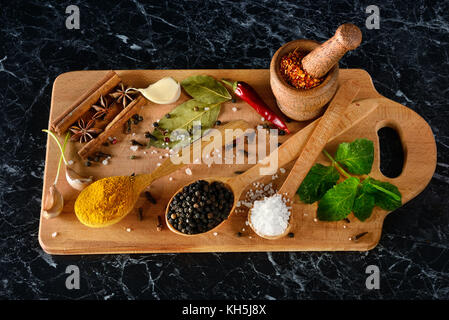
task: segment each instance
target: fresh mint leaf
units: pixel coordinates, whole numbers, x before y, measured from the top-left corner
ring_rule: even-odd
[[[359,188],[359,193],[355,199],[353,207],[353,212],[356,218],[357,217],[362,222],[369,218],[371,216],[373,209],[375,205],[375,197],[371,194],[367,193],[363,191],[363,188]]]
[[[213,78],[209,76],[205,75],[194,75],[196,76],[191,76],[183,80],[181,84],[185,91],[193,98],[198,101],[208,104],[215,104],[224,102],[232,99],[232,97],[226,88],[219,82]]]
[[[369,177],[362,182],[362,190],[367,193],[373,195],[375,199],[375,205],[380,207],[385,210],[392,211],[398,208],[402,205],[402,197],[397,187],[390,183],[386,182],[379,181],[370,177]],[[376,186],[389,192],[395,195],[388,194],[376,187]],[[396,195],[396,197],[393,196]]]
[[[335,160],[346,167],[349,172],[355,174],[369,174],[371,170],[374,159],[374,145],[372,141],[367,139],[361,138],[363,139],[357,139],[350,143],[341,143],[338,148],[336,153]]]
[[[339,174],[335,167],[331,166],[325,166],[321,164],[315,164],[311,169],[307,175],[299,188],[297,192],[303,202],[310,204],[315,202],[322,198],[326,192],[334,186],[337,182],[339,178]]]
[[[360,184],[359,179],[355,177],[350,177],[343,182],[336,185],[331,189],[327,191],[323,198],[319,201],[318,206],[317,215],[319,220],[328,221],[338,221],[345,218],[352,210],[355,198],[356,198],[358,187]]]

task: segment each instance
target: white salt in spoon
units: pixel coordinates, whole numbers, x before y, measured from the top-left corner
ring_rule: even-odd
[[[337,128],[341,118],[347,108],[356,96],[360,89],[358,85],[352,81],[348,81],[341,85],[323,116],[320,118],[318,123],[307,141],[298,158],[286,179],[277,193],[283,197],[287,205],[292,205],[294,195],[319,155]],[[292,218],[291,209],[288,224],[283,233],[276,235],[265,235],[260,232],[251,221],[253,207],[248,214],[248,223],[255,233],[261,237],[272,240],[281,238],[288,234],[292,224]]]

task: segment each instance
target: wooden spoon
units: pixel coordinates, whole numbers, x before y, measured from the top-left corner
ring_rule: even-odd
[[[91,213],[98,211],[98,203],[89,198],[91,192],[100,182],[114,178],[112,177],[104,178],[93,183],[84,189],[79,195],[75,203],[75,212],[80,222],[87,226],[96,228],[109,226],[118,222],[126,216],[133,208],[143,190],[154,181],[175,171],[186,165],[184,163],[174,164],[169,157],[158,167],[152,172],[148,174],[142,174],[135,176],[122,176],[122,181],[130,179],[132,187],[128,194],[119,194],[118,197],[130,199],[127,206],[123,206],[118,213],[107,212],[103,212],[104,217],[113,216],[113,219],[93,223],[89,218]],[[240,135],[244,134],[245,130],[249,129],[248,123],[241,120],[227,123],[217,128],[223,137],[226,129],[234,130],[236,138]],[[210,143],[198,140],[186,148],[190,148],[190,154],[193,155],[194,146],[201,142],[201,151]],[[112,202],[108,206],[110,211],[117,209]],[[82,213],[79,204],[83,202],[83,207],[87,207]],[[226,139],[222,139],[223,145]],[[106,201],[104,198],[102,201]]]
[[[354,98],[358,92],[359,88],[351,81],[347,81],[340,89],[323,117],[312,123],[314,130],[307,127],[297,133],[290,138],[261,162],[251,168],[244,173],[235,177],[213,177],[202,179],[210,183],[215,181],[224,183],[232,192],[234,197],[234,202],[230,212],[234,211],[237,203],[243,191],[253,182],[261,178],[260,169],[270,164],[277,157],[278,166],[282,166],[295,159],[299,152],[298,150],[303,150],[301,158],[295,167],[300,171],[299,166],[311,162],[307,169],[302,169],[304,177],[296,176],[298,173],[292,170],[289,176],[294,177],[289,179],[282,192],[288,192],[294,194],[318,155],[324,147],[336,127],[341,116],[346,108]],[[190,235],[180,232],[171,225],[168,219],[168,213],[170,205],[175,195],[182,191],[185,186],[189,185],[194,182],[190,182],[180,188],[170,199],[167,206],[165,216],[166,223],[169,229],[177,234],[185,236],[192,236],[199,235],[211,232],[220,226],[225,220],[213,228],[205,232]],[[314,153],[309,156],[309,152]],[[271,238],[264,235],[265,238]],[[306,148],[302,147],[306,144]]]
[[[323,116],[319,120],[317,125],[310,136],[286,179],[277,193],[287,200],[287,205],[290,205],[296,192],[317,158],[324,148],[328,141],[334,133],[345,111],[350,104],[359,92],[359,86],[352,81],[347,81],[340,87]],[[283,237],[288,233],[291,225],[291,215],[288,227],[282,234],[275,236],[269,236],[261,234],[256,230],[251,222],[251,210],[248,215],[248,223],[255,233],[264,238],[273,240]]]

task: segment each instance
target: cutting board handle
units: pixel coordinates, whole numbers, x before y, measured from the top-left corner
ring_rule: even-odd
[[[436,158],[437,154],[435,140],[431,129],[427,122],[419,115],[411,109],[405,108],[400,104],[386,98],[378,99],[378,108],[383,117],[379,119],[375,127],[375,132],[376,140],[375,149],[377,170],[372,170],[372,175],[376,175],[376,171],[383,177],[378,177],[384,181],[388,181],[396,185],[405,186],[409,186],[407,192],[402,192],[403,196],[403,203],[407,202],[417,195],[425,188],[432,177],[436,167]],[[389,178],[383,175],[380,170],[380,145],[377,131],[384,127],[389,127],[395,130],[399,135],[403,150],[404,156],[404,162],[401,174],[395,178]]]

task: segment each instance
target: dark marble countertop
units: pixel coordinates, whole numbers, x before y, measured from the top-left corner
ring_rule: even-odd
[[[66,9],[72,1],[12,1],[3,5],[0,14],[0,81],[1,85],[0,146],[0,298],[33,299],[75,298],[104,299],[129,298],[170,299],[174,298],[287,299],[449,299],[449,96],[448,83],[449,67],[449,2],[408,1],[380,2],[380,29],[368,30],[365,26],[367,2],[359,1],[186,1],[171,0],[146,3],[139,1],[112,1],[105,4],[78,2],[81,22],[79,31],[65,29]],[[369,252],[255,253],[112,255],[86,256],[51,256],[43,252],[38,243],[38,231],[46,137],[40,130],[47,127],[53,81],[60,73],[75,70],[114,69],[268,68],[272,54],[284,43],[294,39],[307,38],[324,41],[344,22],[356,23],[363,31],[363,44],[341,60],[341,67],[362,68],[370,72],[378,92],[415,110],[430,124],[435,135],[438,149],[438,164],[432,181],[420,195],[387,217],[379,245]],[[80,290],[67,290],[65,285],[67,265],[78,265],[81,275]],[[367,265],[378,265],[380,272],[380,290],[368,290],[365,285]]]

